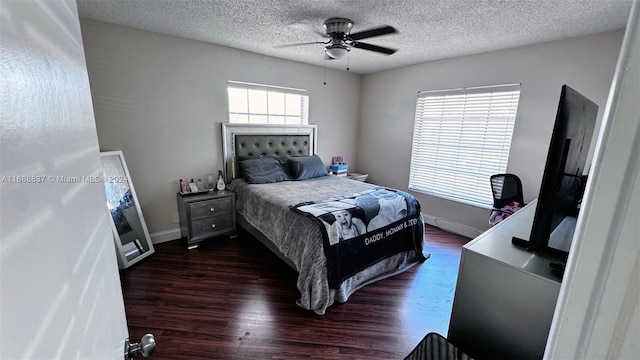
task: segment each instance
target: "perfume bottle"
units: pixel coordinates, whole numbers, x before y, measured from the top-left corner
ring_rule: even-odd
[[[216,186],[217,190],[224,190],[225,188],[225,184],[222,173],[222,170],[218,170],[218,177],[217,184]]]

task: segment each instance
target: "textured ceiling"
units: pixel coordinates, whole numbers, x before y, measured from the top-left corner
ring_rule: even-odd
[[[366,74],[428,61],[480,53],[539,43],[624,28],[633,0],[359,0],[256,0],[77,0],[79,13],[83,17],[221,45],[281,58],[342,70],[349,66],[351,72]],[[400,33],[362,40],[371,44],[398,49],[396,53],[388,56],[361,49],[352,49],[346,58],[326,62],[322,44],[277,48],[281,45],[325,40],[316,32],[323,32],[322,23],[330,17],[346,17],[354,21],[352,33],[384,25],[394,26]]]

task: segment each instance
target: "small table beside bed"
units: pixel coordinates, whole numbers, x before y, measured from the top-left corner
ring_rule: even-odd
[[[428,257],[423,251],[424,225],[419,204],[413,196],[405,192],[329,174],[321,160],[316,154],[316,125],[295,125],[259,126],[248,124],[226,124],[222,126],[226,178],[229,183],[228,188],[235,192],[238,224],[254,236],[298,273],[297,286],[300,292],[299,306],[321,315],[335,302],[346,302],[351,294],[363,286],[405,271]]]

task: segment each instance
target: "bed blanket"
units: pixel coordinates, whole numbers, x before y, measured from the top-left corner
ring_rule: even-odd
[[[415,197],[398,190],[379,187],[348,195],[313,201],[307,201],[290,206],[293,210],[311,218],[318,224],[323,235],[323,245],[327,263],[327,273],[330,288],[336,289],[345,279],[380,261],[403,251],[413,250],[421,254],[423,235],[423,224],[420,218],[420,207]]]
[[[295,269],[298,273],[296,285],[301,296],[295,302],[301,307],[321,315],[335,302],[344,303],[358,289],[371,283],[400,273],[409,269],[426,258],[428,254],[421,251],[405,251],[381,261],[347,279],[336,289],[330,289],[328,281],[326,259],[322,238],[322,232],[315,220],[292,209],[291,204],[343,196],[365,191],[380,187],[370,183],[352,180],[336,176],[326,176],[302,181],[286,181],[277,183],[257,184],[249,184],[242,179],[235,179],[228,188],[236,193],[238,216],[242,218],[251,226],[258,231],[288,260],[293,263]]]

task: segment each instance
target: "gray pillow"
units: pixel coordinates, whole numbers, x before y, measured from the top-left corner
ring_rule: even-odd
[[[287,159],[287,167],[291,179],[296,180],[305,180],[328,175],[327,169],[319,156],[315,155],[310,156],[292,157]]]
[[[259,184],[281,182],[291,180],[284,167],[281,161],[275,157],[262,157],[260,158],[255,158],[239,161],[239,165],[241,173],[246,181],[251,184]]]

